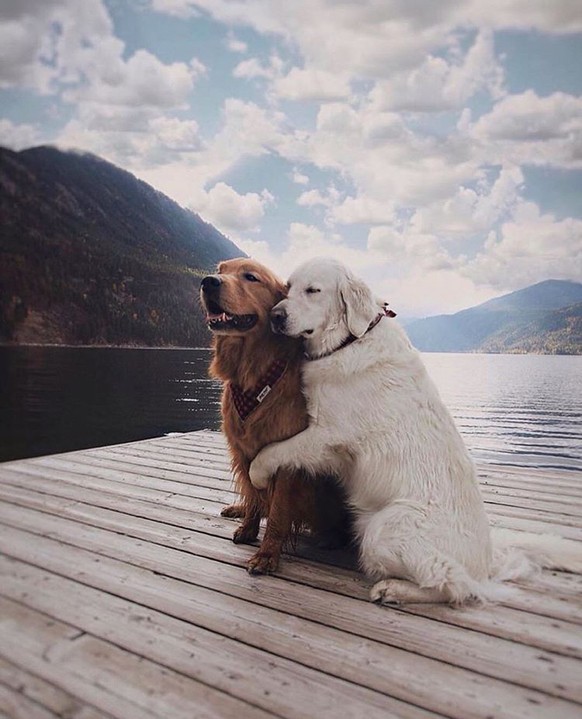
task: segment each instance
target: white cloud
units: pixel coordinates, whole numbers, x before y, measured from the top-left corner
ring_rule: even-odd
[[[14,123],[8,119],[0,119],[0,136],[2,145],[16,151],[38,144],[41,140],[41,135],[38,127],[26,123],[20,124]]]
[[[295,167],[289,176],[292,181],[296,184],[302,185],[306,185],[310,183],[310,178],[306,174],[302,173]]]
[[[248,44],[238,38],[237,38],[231,31],[226,39],[226,46],[231,52],[236,53],[240,53],[245,54],[248,50]]]
[[[412,231],[419,233],[436,233],[446,237],[462,237],[485,232],[515,209],[523,183],[523,174],[517,166],[507,165],[502,167],[495,181],[491,184],[483,178],[474,189],[461,186],[452,197],[418,208],[412,216],[409,224]]]
[[[365,252],[347,245],[341,236],[335,233],[327,233],[315,226],[296,222],[290,224],[288,235],[288,244],[279,261],[279,266],[287,277],[297,265],[309,259],[321,256],[334,256],[360,272],[375,265],[379,259],[376,252]]]
[[[390,263],[401,265],[404,271],[419,269],[430,271],[452,269],[456,263],[449,254],[442,246],[437,236],[427,233],[423,234],[409,231],[401,232],[391,226],[379,226],[371,229],[368,236],[368,250],[380,252]]]
[[[573,167],[582,167],[582,97],[576,97],[560,92],[541,98],[532,89],[523,93],[509,96],[497,103],[489,113],[479,118],[468,130],[471,136],[483,143],[483,152],[491,158],[492,151],[496,159],[502,157],[516,163]]]
[[[269,152],[276,152],[278,147],[284,144],[286,135],[282,128],[283,116],[276,111],[268,111],[255,104],[228,97],[224,102],[220,129],[211,139],[196,145],[195,127],[187,121],[171,130],[174,135],[184,134],[184,139],[188,146],[180,148],[177,141],[161,143],[175,123],[169,119],[153,125],[156,135],[152,138],[161,151],[157,155],[151,150],[145,154],[140,148],[149,141],[150,125],[154,115],[148,116],[147,123],[133,115],[136,125],[126,138],[130,145],[119,135],[113,135],[109,138],[115,142],[106,156],[113,161],[122,157],[125,164],[130,166],[134,173],[181,203],[194,206],[197,195],[246,158],[259,157]],[[83,128],[82,123],[77,129],[77,139],[83,143]],[[93,135],[91,141],[101,141],[105,138]],[[87,138],[82,146],[87,147]]]
[[[480,304],[499,295],[499,290],[486,286],[482,286],[455,270],[444,269],[440,270],[427,270],[423,268],[413,268],[406,276],[398,276],[386,280],[377,292],[389,302],[391,307],[401,317],[406,315],[416,317],[432,316],[443,313],[454,313],[466,308]]]
[[[394,203],[389,201],[379,200],[364,196],[354,197],[348,196],[342,202],[333,206],[328,216],[328,220],[341,224],[380,224],[390,222],[394,219],[395,210]]]
[[[126,62],[101,50],[91,56],[85,71],[89,81],[79,88],[65,93],[64,98],[73,101],[86,101],[109,105],[165,108],[184,107],[197,79],[205,72],[205,66],[194,58],[189,65],[179,62],[166,65],[146,50],[137,50]]]
[[[193,205],[196,212],[225,232],[243,232],[256,229],[265,212],[266,206],[274,201],[274,197],[267,190],[263,190],[260,194],[256,193],[239,194],[231,187],[223,182],[219,182],[206,192],[201,191],[196,194]]]
[[[150,0],[150,7],[155,11],[183,19],[187,19],[199,15],[199,12],[196,8],[197,3],[193,0]]]
[[[388,218],[383,213],[395,203],[407,206],[415,206],[450,197],[462,183],[468,183],[475,178],[479,165],[471,144],[461,134],[454,134],[444,139],[416,134],[406,127],[401,117],[393,113],[379,112],[369,105],[358,110],[345,103],[328,103],[321,106],[317,118],[315,131],[298,133],[279,144],[279,151],[291,161],[304,164],[311,163],[320,168],[335,170],[351,180],[357,191],[354,197],[359,202],[350,209],[358,209],[364,218],[363,205],[373,208],[372,220],[386,222]]]
[[[391,79],[377,83],[371,94],[372,101],[381,109],[421,112],[433,112],[461,108],[478,90],[485,90],[495,97],[499,97],[502,91],[503,71],[495,55],[492,31],[483,31],[478,33],[472,46],[464,56],[459,54],[459,49],[455,47],[450,59],[431,55],[427,56],[423,63],[412,70],[395,74]]]
[[[301,206],[311,207],[322,206],[330,206],[332,200],[328,197],[325,197],[318,189],[312,189],[301,194],[297,200],[297,204]]]
[[[582,31],[582,6],[575,0],[553,0],[549,2],[545,0],[491,0],[485,4],[480,0],[471,0],[467,2],[459,3],[452,16],[452,20],[464,21],[476,26],[487,26],[497,28],[505,28],[526,30],[535,29],[545,32],[565,32],[572,33]]]
[[[63,129],[57,138],[56,144],[65,148],[81,148],[99,155],[110,161],[132,169],[137,175],[143,166],[164,164],[182,160],[191,161],[203,152],[204,147],[199,136],[197,122],[190,120],[182,120],[158,114],[146,109],[101,105],[87,103],[80,106],[75,116]],[[170,192],[170,195],[183,202],[187,199]],[[179,181],[183,186],[184,180],[181,172]]]
[[[316,100],[320,101],[349,98],[351,91],[348,77],[334,72],[310,68],[304,69],[293,67],[288,74],[275,80],[273,90],[278,97],[289,100],[302,101]]]
[[[28,0],[24,2],[5,2],[0,5],[0,87],[21,86],[28,87],[45,94],[55,91],[55,83],[78,81],[84,64],[84,59],[93,49],[112,39],[113,27],[108,13],[101,0],[89,0],[79,3],[74,0]]]
[[[281,74],[283,66],[282,60],[276,55],[272,55],[267,63],[263,64],[258,58],[249,58],[239,63],[233,70],[233,76],[238,78],[251,79],[261,78],[273,80]]]
[[[481,252],[463,267],[463,274],[480,284],[486,283],[499,289],[509,289],[534,283],[548,278],[580,280],[582,276],[582,220],[571,218],[558,220],[551,214],[541,214],[538,207],[533,203],[521,201],[517,206],[512,219],[502,224],[499,232],[491,232]]]
[[[333,0],[296,0],[292,3],[278,0],[155,0],[158,9],[166,3],[174,13],[178,4],[185,12],[194,7],[207,11],[215,18],[231,25],[249,26],[261,33],[276,33],[295,44],[304,58],[308,69],[375,79],[390,77],[396,72],[414,68],[422,63],[426,55],[455,43],[454,32],[456,28],[482,28],[535,29],[552,32],[574,32],[582,30],[582,10],[576,0],[493,0],[485,5],[481,0],[444,0],[438,3],[404,2],[400,0],[361,0],[357,2],[337,2]]]

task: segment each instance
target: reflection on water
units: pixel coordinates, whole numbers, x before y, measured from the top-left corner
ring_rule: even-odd
[[[34,456],[159,436],[171,431],[182,432],[205,428],[218,429],[220,425],[219,410],[220,384],[207,378],[207,369],[210,356],[207,350],[182,350],[36,347],[0,348],[0,459]]]
[[[582,470],[582,358],[572,356],[451,354],[424,354],[424,360],[469,447],[477,460],[507,464],[539,466],[577,470]]]
[[[0,459],[41,455],[206,428],[219,429],[220,385],[206,376],[210,353],[205,349],[180,350],[36,347],[0,348]],[[423,355],[429,370],[476,459],[491,462],[581,470],[582,466],[582,358],[568,356],[433,354]]]

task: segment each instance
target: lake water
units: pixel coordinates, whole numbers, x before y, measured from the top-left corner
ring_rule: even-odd
[[[43,347],[0,347],[0,460],[42,455],[207,428],[218,430],[220,385],[206,377],[210,353],[204,349],[180,350]],[[424,360],[476,460],[496,463],[566,469],[579,472],[582,468],[582,357],[564,356],[456,354],[425,353]]]

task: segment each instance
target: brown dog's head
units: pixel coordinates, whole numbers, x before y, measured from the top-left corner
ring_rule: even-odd
[[[216,334],[241,335],[256,329],[263,329],[269,326],[269,315],[271,308],[285,296],[285,284],[267,268],[254,260],[247,258],[239,258],[220,262],[217,273],[202,278],[200,296],[202,304],[207,313],[207,324],[210,330]]]

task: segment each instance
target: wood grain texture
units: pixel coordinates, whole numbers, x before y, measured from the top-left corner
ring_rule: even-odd
[[[225,441],[221,434],[206,431],[0,464],[0,714],[11,718],[69,716],[78,719],[224,717],[376,717],[484,719],[488,717],[579,717],[582,712],[582,576],[546,571],[526,584],[517,585],[504,605],[458,609],[433,605],[381,609],[367,602],[369,583],[358,572],[353,552],[323,552],[303,538],[274,577],[251,577],[243,569],[254,547],[231,544],[234,522],[219,516],[220,508],[234,498]],[[576,473],[479,466],[480,479],[492,524],[525,531],[550,532],[582,541],[582,480]]]

